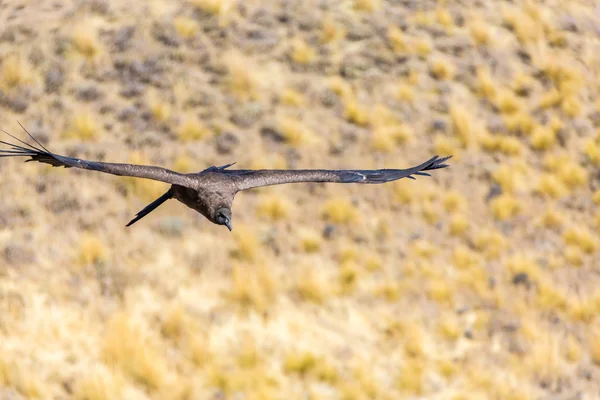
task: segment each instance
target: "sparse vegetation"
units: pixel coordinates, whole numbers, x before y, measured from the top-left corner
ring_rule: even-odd
[[[164,183],[71,169],[41,167],[1,158],[0,297],[0,398],[103,400],[110,399],[396,399],[423,398],[460,400],[574,398],[597,392],[600,355],[598,256],[600,249],[600,193],[597,170],[600,165],[600,93],[594,2],[506,2],[494,8],[490,2],[422,2],[357,0],[319,7],[304,2],[247,2],[216,0],[129,2],[126,8],[116,0],[67,2],[43,15],[34,7],[10,7],[0,38],[0,109],[8,132],[30,140],[14,121],[19,121],[45,146],[61,155],[102,161],[160,165],[187,174],[236,161],[234,168],[405,168],[435,155],[453,155],[450,169],[382,185],[297,184],[240,192],[234,205],[233,232],[211,224],[176,201],[167,201],[156,213],[127,229],[121,225],[169,188]]]
[[[0,74],[0,81],[3,87],[10,89],[23,85],[31,81],[32,77],[32,73],[31,68],[27,62],[23,58],[16,54],[12,54],[4,58],[1,65]]]

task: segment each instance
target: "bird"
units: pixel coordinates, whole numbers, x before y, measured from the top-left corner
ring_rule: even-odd
[[[55,154],[46,148],[19,123],[21,127],[36,144],[31,144],[1,129],[1,131],[19,143],[12,143],[0,140],[9,149],[0,149],[0,157],[29,157],[25,162],[35,161],[56,167],[75,168],[106,173],[114,175],[149,179],[171,184],[170,188],[162,195],[140,211],[135,216],[125,227],[129,227],[156,209],[169,199],[175,199],[206,217],[212,223],[225,226],[232,232],[232,203],[237,192],[259,187],[291,183],[318,182],[372,184],[380,184],[406,178],[413,179],[417,176],[431,176],[427,171],[449,167],[445,162],[453,156],[441,157],[435,156],[419,165],[406,169],[373,169],[369,170],[353,169],[338,170],[324,169],[230,169],[235,163],[209,167],[197,173],[181,173],[157,166],[91,161]]]

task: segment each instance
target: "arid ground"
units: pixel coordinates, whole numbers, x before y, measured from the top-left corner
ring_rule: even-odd
[[[166,184],[0,158],[0,399],[291,399],[415,399],[584,400],[600,398],[600,9],[594,0],[499,1],[361,0],[147,0],[6,0],[0,2],[0,127],[25,139],[19,121],[52,152],[86,159],[151,164],[188,172],[237,161],[237,168],[406,168],[436,155],[453,155],[451,167],[417,179],[379,185],[293,184],[239,193],[234,204],[233,234],[173,200],[131,227],[124,226],[143,207],[167,190]]]

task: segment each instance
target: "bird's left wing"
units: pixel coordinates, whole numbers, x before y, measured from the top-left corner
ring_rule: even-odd
[[[366,170],[323,170],[319,169],[309,170],[226,170],[222,172],[230,176],[234,181],[238,190],[243,190],[258,187],[289,183],[304,182],[323,182],[377,184],[388,182],[404,178],[408,178],[415,179],[413,175],[418,176],[430,176],[430,174],[423,171],[428,171],[447,167],[448,165],[443,163],[452,156],[441,158],[434,156],[423,164],[407,169],[388,169]]]
[[[184,186],[193,186],[195,182],[192,176],[181,174],[161,167],[131,164],[109,163],[85,160],[58,155],[53,153],[48,150],[32,136],[28,134],[36,143],[39,147],[34,146],[0,129],[0,130],[20,143],[18,144],[12,143],[0,140],[0,144],[10,147],[7,149],[0,149],[0,157],[31,157],[25,162],[36,161],[52,165],[53,167],[78,168],[102,172],[122,176],[127,176],[143,178]]]

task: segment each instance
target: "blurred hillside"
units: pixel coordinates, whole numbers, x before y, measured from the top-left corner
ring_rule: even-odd
[[[589,399],[600,398],[600,259],[599,255],[600,201],[600,10],[594,1],[511,1],[345,0],[341,1],[171,0],[128,1],[106,0],[8,0],[0,3],[0,127],[23,138],[18,121],[55,153],[96,160],[155,164],[185,172],[236,161],[239,168],[405,168],[437,155],[454,155],[450,167],[423,178],[380,185],[297,184],[239,193],[234,203],[233,234],[173,200],[130,228],[124,226],[139,210],[166,190],[167,184],[57,168],[3,158],[0,167],[0,399],[391,399]]]

